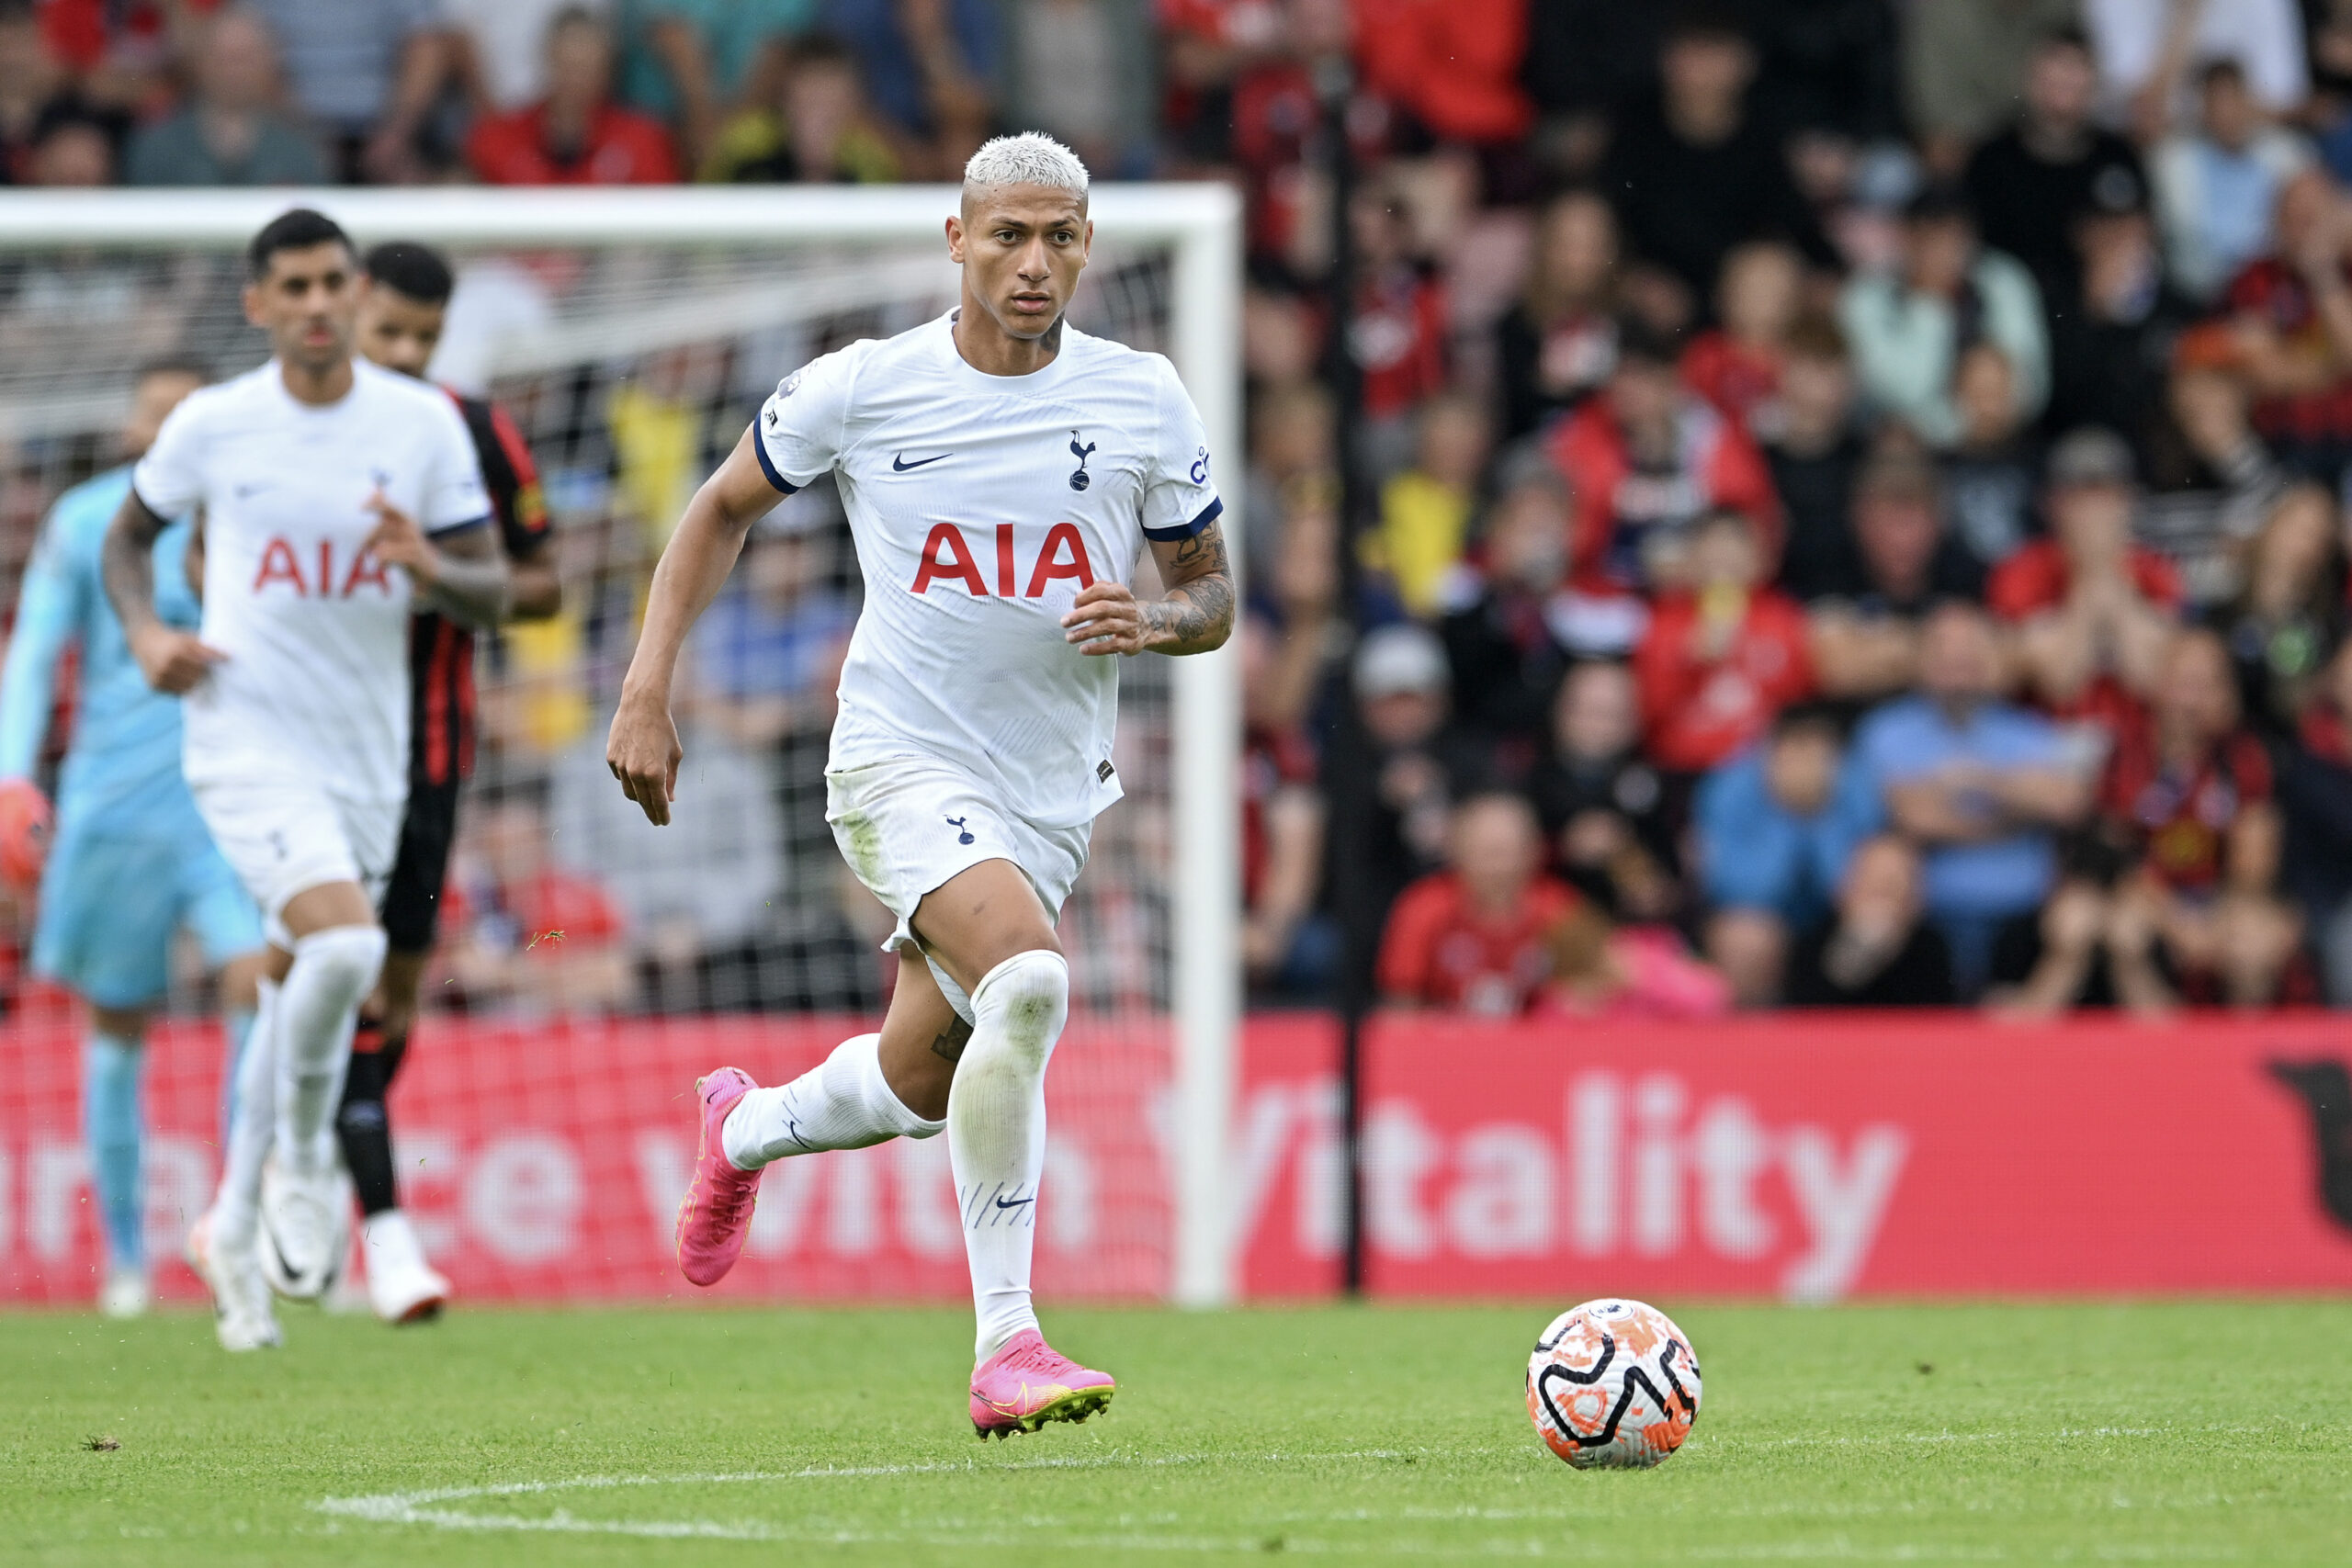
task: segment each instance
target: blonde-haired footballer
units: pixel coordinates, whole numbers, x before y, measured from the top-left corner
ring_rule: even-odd
[[[798,1080],[766,1089],[732,1066],[700,1080],[700,1153],[676,1225],[681,1269],[697,1285],[716,1282],[740,1256],[763,1166],[781,1157],[947,1133],[978,1321],[969,1413],[982,1437],[1084,1418],[1108,1404],[1114,1380],[1059,1356],[1041,1337],[1028,1287],[1045,1134],[1044,1074],[1069,1010],[1069,979],[1054,922],[1085,862],[1091,820],[1122,795],[1111,760],[1120,654],[1207,652],[1228,637],[1236,603],[1201,419],[1166,359],[1080,333],[1063,321],[1091,246],[1086,169],[1051,138],[1028,134],[990,141],[967,166],[959,213],[944,221],[949,257],[963,267],[960,309],[892,339],[852,344],[785,378],[728,460],[694,497],[661,560],[608,745],[612,772],[656,825],[669,821],[682,750],[668,709],[673,673],[684,637],[726,579],[749,527],[783,495],[834,472],[849,518],[867,592],[843,669],[828,768],[828,818],[852,869],[894,914],[901,975],[881,1032],[851,1039]],[[1161,600],[1138,601],[1127,581],[1147,544],[1168,590]]]

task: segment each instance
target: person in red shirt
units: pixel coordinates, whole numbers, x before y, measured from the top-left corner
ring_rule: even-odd
[[[1681,366],[1684,380],[1722,412],[1736,420],[1753,437],[1767,441],[1778,435],[1781,423],[1777,404],[1786,337],[1799,312],[1804,281],[1803,259],[1792,247],[1775,241],[1758,241],[1737,247],[1726,257],[1718,288],[1718,310],[1723,325],[1699,335],[1684,355]]]
[[[562,11],[548,29],[548,89],[547,98],[519,110],[478,119],[467,144],[468,161],[485,184],[518,186],[670,184],[682,177],[669,133],[657,120],[619,107],[611,100],[615,44],[606,24],[591,12],[578,8]]]
[[[470,818],[459,869],[444,894],[444,920],[450,933],[445,953],[457,987],[469,1008],[514,1004],[542,1014],[610,1011],[624,1003],[633,980],[622,916],[610,897],[594,882],[549,864],[548,833],[543,812],[535,801],[518,795],[486,802]]]
[[[2107,933],[2118,1000],[2140,1011],[2165,1012],[2183,999],[2222,999],[2240,1007],[2272,1002],[2301,940],[2301,920],[2278,894],[2282,819],[2273,798],[2273,773],[2266,748],[2243,724],[2238,688],[2226,646],[2216,633],[2198,628],[2175,637],[2160,662],[2149,728],[2122,740],[2109,761],[2100,796],[2110,831],[2131,848],[2139,864],[2117,888]]]
[[[1450,867],[1409,885],[1390,911],[1376,975],[1381,994],[1390,1006],[1453,1010],[1493,1017],[1518,1017],[1532,1010],[1552,976],[1552,931],[1577,904],[1576,894],[1541,871],[1544,843],[1535,811],[1523,798],[1502,792],[1470,797],[1456,810],[1449,850]]]
[[[1736,512],[1717,511],[1702,521],[1690,541],[1688,566],[1690,587],[1661,599],[1634,659],[1649,759],[1663,770],[1689,773],[1713,769],[1763,734],[1781,707],[1810,694],[1815,684],[1804,611],[1787,596],[1760,583],[1764,570],[1752,523]]]
[[[2230,283],[2222,300],[2239,355],[2239,364],[2257,396],[2252,413],[2255,427],[2280,454],[2318,466],[2338,467],[2352,451],[2352,265],[2347,265],[2337,190],[2323,169],[2313,165],[2292,176],[2280,190],[2275,211],[2276,248],[2271,254],[2250,264]]]
[[[1352,0],[1356,50],[1363,85],[1406,107],[1430,133],[1444,140],[1489,144],[1518,141],[1532,128],[1535,111],[1519,79],[1528,39],[1527,0]]]
[[[1744,513],[1758,525],[1767,558],[1777,558],[1781,513],[1767,463],[1745,430],[1690,390],[1679,374],[1679,344],[1671,336],[1630,315],[1618,322],[1616,367],[1605,389],[1556,427],[1546,446],[1575,492],[1571,543],[1573,580],[1579,591],[1596,596],[1633,596],[1661,588],[1655,558],[1661,550],[1671,553],[1679,536],[1704,513],[1723,507]]]
[[[1363,413],[1374,423],[1401,421],[1446,385],[1448,312],[1443,285],[1413,254],[1410,226],[1396,192],[1376,186],[1358,197],[1351,214],[1360,265],[1354,311],[1346,339],[1362,374]]]
[[[2019,626],[2018,653],[2028,684],[2037,702],[2060,717],[2089,719],[2120,734],[2136,728],[2177,625],[2182,589],[2177,571],[2167,558],[2133,542],[2131,526],[2137,495],[2132,451],[2118,434],[2095,428],[2075,432],[2057,444],[2049,461],[2045,504],[2053,536],[2024,544],[1993,572],[1986,601],[1996,614]]]

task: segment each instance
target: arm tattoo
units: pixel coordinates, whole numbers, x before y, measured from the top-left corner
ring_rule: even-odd
[[[1166,563],[1172,581],[1166,598],[1142,607],[1146,626],[1169,640],[1159,651],[1178,655],[1207,651],[1223,645],[1230,632],[1237,603],[1228,556],[1220,527],[1215,524],[1180,543]]]
[[[483,549],[469,542],[463,550],[443,548],[438,579],[425,596],[452,619],[476,630],[497,626],[505,618],[511,599],[511,580],[504,555],[494,547]]]
[[[168,521],[158,516],[133,491],[126,496],[107,533],[102,546],[101,574],[106,592],[127,633],[154,620],[154,590],[152,548]]]
[[[965,1021],[959,1017],[952,1018],[948,1026],[932,1042],[931,1050],[934,1055],[951,1063],[959,1061],[973,1032],[973,1025]]]

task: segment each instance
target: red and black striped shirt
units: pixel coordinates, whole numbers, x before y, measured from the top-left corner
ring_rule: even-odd
[[[473,631],[429,610],[414,615],[410,633],[413,695],[411,788],[444,786],[469,774],[473,762],[475,705]],[[504,411],[486,400],[449,392],[473,440],[503,547],[510,561],[529,558],[545,546],[550,526],[535,464],[521,434]]]

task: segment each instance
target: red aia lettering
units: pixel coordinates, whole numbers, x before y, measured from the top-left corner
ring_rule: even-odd
[[[911,591],[921,595],[935,581],[961,582],[976,598],[990,594],[981,570],[959,527],[944,523],[933,525],[923,546]],[[1047,583],[1057,579],[1074,579],[1083,589],[1095,581],[1084,539],[1076,525],[1067,522],[1055,525],[1046,534],[1023,597],[1042,597]],[[1014,525],[999,524],[994,530],[997,597],[1013,597],[1018,578],[1014,551]]]
[[[350,599],[360,587],[371,584],[389,596],[393,588],[386,566],[364,549],[351,560],[339,590],[335,589],[332,540],[322,538],[318,543],[316,592],[319,596]],[[265,547],[253,585],[253,592],[258,593],[273,581],[289,584],[297,597],[310,597],[313,592],[312,581],[305,576],[299,558],[289,541],[281,536],[270,539]]]
[[[986,585],[965,544],[961,532],[954,525],[934,524],[925,543],[912,592],[922,595],[934,579],[960,580],[975,596],[987,596]]]

